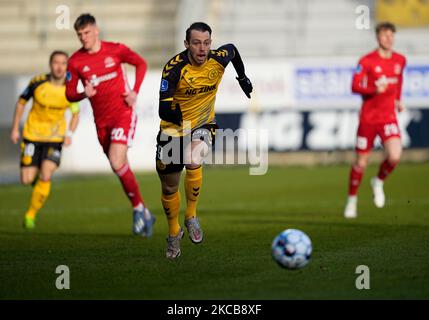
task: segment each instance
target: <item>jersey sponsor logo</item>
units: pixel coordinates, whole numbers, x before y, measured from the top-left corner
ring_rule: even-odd
[[[192,95],[209,92],[212,91],[216,89],[216,85],[211,85],[213,86],[206,86],[199,88],[191,89],[187,89],[185,92],[186,95]]]
[[[66,81],[70,81],[72,79],[72,75],[70,71],[67,71],[66,74]]]
[[[401,74],[402,69],[400,64],[395,64],[394,69],[394,73],[399,75],[400,74]]]
[[[375,85],[377,86],[381,85],[385,85],[394,84],[398,83],[398,78],[396,77],[387,77],[383,75],[380,78],[375,81]]]
[[[90,71],[90,68],[86,65],[85,65],[82,70],[82,72],[86,72]]]
[[[162,79],[161,82],[160,91],[163,92],[167,91],[168,89],[168,81],[164,79]]]
[[[104,61],[106,69],[107,68],[109,68],[115,66],[115,62],[113,58],[111,57],[106,57]]]
[[[94,87],[99,85],[102,82],[110,80],[115,78],[119,75],[118,74],[115,70],[114,72],[98,77],[94,74],[91,76],[90,81],[90,82]]]
[[[381,67],[377,65],[374,70],[375,70],[376,73],[381,73],[382,72],[382,68]]]
[[[63,106],[47,105],[42,106],[41,104],[42,109],[45,109],[51,111],[59,111],[59,112],[65,109],[64,108]],[[45,94],[44,97],[46,96]]]

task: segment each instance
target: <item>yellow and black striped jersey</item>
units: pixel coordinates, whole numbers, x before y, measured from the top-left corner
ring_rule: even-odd
[[[215,100],[218,87],[224,73],[225,68],[234,57],[235,52],[233,45],[225,45],[215,50],[211,50],[205,63],[200,66],[193,66],[189,60],[188,55],[188,49],[174,56],[165,66],[162,75],[160,91],[160,101],[171,101],[173,106],[178,103],[182,112],[184,126],[186,129],[186,121],[189,121],[192,129],[202,126],[202,125],[215,122]],[[180,136],[184,135],[183,129],[177,125],[161,119],[160,127],[161,131],[168,135],[175,136]]]
[[[24,105],[33,97],[33,103],[27,119],[24,126],[23,133],[23,138],[33,141],[40,142],[63,142],[67,126],[65,116],[65,111],[70,107],[73,114],[79,112],[79,108],[78,104],[71,104],[66,98],[65,91],[66,89],[65,84],[60,86],[53,84],[50,80],[51,74],[43,74],[33,78],[21,95],[18,102]]]

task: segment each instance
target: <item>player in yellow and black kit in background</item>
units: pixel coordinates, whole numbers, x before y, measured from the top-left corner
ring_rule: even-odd
[[[50,73],[34,77],[21,95],[16,105],[11,132],[11,139],[14,144],[18,143],[20,139],[19,123],[24,111],[25,105],[29,99],[33,97],[33,104],[23,129],[21,148],[21,182],[25,185],[33,184],[33,190],[29,208],[24,216],[24,227],[32,230],[35,226],[36,213],[41,209],[50,193],[51,185],[51,177],[60,164],[62,145],[67,146],[71,144],[71,137],[78,123],[79,105],[70,103],[66,98],[65,91],[65,83],[68,55],[62,51],[54,51],[50,57]],[[67,129],[65,113],[69,107],[73,116]]]
[[[225,69],[231,61],[238,75],[237,80],[248,98],[252,90],[252,84],[245,74],[244,65],[237,49],[232,43],[222,46],[216,50],[210,50],[211,42],[211,29],[206,23],[198,22],[191,25],[186,31],[185,50],[174,57],[165,65],[162,76],[160,92],[159,115],[161,119],[160,128],[157,138],[156,168],[161,181],[162,189],[161,201],[168,221],[169,229],[169,234],[167,238],[167,258],[174,259],[180,256],[180,239],[185,235],[179,224],[180,199],[179,186],[181,172],[186,166],[185,187],[187,205],[185,215],[185,225],[192,243],[201,243],[203,239],[203,233],[196,215],[196,208],[202,185],[202,163],[214,141],[215,131],[217,127],[214,108],[217,90]]]

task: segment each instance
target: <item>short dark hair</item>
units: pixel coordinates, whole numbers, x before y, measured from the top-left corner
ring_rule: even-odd
[[[96,20],[95,17],[88,13],[84,13],[86,14],[81,14],[76,20],[74,24],[74,29],[77,31],[85,27],[89,24],[94,25],[96,24]]]
[[[190,27],[186,30],[186,41],[189,42],[191,33],[192,30],[196,30],[199,31],[204,32],[208,31],[211,37],[212,31],[209,25],[203,22],[194,22],[196,23],[192,23]]]
[[[60,50],[56,50],[52,52],[49,59],[49,63],[51,64],[53,60],[56,55],[64,55],[68,60],[69,54],[64,51]]]
[[[375,31],[377,35],[383,30],[390,30],[394,33],[396,32],[396,28],[394,24],[390,22],[381,22],[376,25]]]

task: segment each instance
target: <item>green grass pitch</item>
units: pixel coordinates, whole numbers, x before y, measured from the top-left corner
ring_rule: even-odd
[[[342,216],[346,195],[349,166],[301,167],[271,167],[265,176],[249,176],[247,168],[205,168],[202,194],[199,205],[199,217],[205,232],[205,241],[199,245],[192,244],[186,234],[182,242],[182,255],[178,261],[168,261],[165,256],[167,225],[160,202],[160,186],[156,174],[141,174],[138,178],[144,198],[157,218],[153,237],[147,240],[131,235],[131,209],[114,174],[104,176],[76,177],[54,181],[50,199],[39,214],[36,229],[29,233],[21,228],[22,216],[27,206],[32,188],[18,185],[0,186],[0,298],[77,299],[109,298],[128,299],[340,299],[429,298],[429,164],[401,164],[385,184],[387,202],[384,209],[375,209],[368,181],[377,171],[377,166],[368,167],[360,192],[358,220],[347,221]],[[310,264],[301,270],[289,271],[281,268],[272,260],[270,246],[273,238],[285,228],[298,228],[307,233],[313,241],[313,255]],[[55,285],[57,265],[67,265],[70,269],[70,290],[57,290]],[[367,265],[370,269],[370,290],[356,290],[355,283],[358,276],[355,272],[357,265]],[[182,226],[185,199],[182,188],[182,210],[180,218]]]

